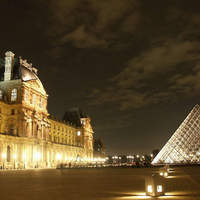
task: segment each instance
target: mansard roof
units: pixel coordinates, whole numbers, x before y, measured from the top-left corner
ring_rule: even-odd
[[[11,80],[15,80],[20,79],[23,81],[35,80],[39,79],[36,74],[37,70],[36,69],[32,67],[32,65],[27,63],[26,60],[22,60],[20,56],[19,58],[14,58],[13,71]],[[4,81],[5,64],[5,60],[4,59],[0,59],[0,81]]]
[[[79,127],[80,126],[82,126],[81,122],[81,118],[85,118],[88,116],[85,116],[80,108],[70,108],[65,110],[65,114],[63,116],[62,120],[70,123],[74,124]]]

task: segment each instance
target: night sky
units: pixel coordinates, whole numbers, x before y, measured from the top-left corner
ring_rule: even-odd
[[[103,138],[108,154],[114,155],[131,154],[150,154],[153,149],[160,149],[171,136],[194,106],[200,102],[200,0],[140,0],[26,0],[0,0],[0,20],[1,24],[0,39],[0,57],[4,58],[5,52],[9,50],[15,53],[16,57],[20,55],[38,69],[38,75],[44,86],[49,96],[48,105],[48,110],[50,114],[61,118],[66,108],[78,107],[91,117],[91,122],[94,132],[94,138]]]

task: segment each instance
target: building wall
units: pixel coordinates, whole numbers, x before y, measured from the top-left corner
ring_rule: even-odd
[[[42,84],[36,75],[34,80],[29,78],[32,72],[27,62],[28,68],[27,66],[28,73],[24,74],[23,73],[24,79],[13,80],[8,78],[4,81],[0,81],[0,166],[3,167],[17,167],[15,168],[29,167],[35,168],[38,164],[41,167],[48,167],[55,166],[61,162],[74,162],[74,158],[78,155],[90,163],[93,158],[93,150],[92,146],[93,135],[93,131],[90,124],[90,118],[88,117],[83,119],[84,123],[81,127],[77,127],[71,124],[60,121],[49,117],[49,114],[47,110],[47,106],[48,96]],[[10,76],[11,73],[5,72]]]

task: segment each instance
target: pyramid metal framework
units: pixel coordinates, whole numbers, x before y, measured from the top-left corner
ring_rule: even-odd
[[[166,164],[164,163],[173,164],[186,164],[190,163],[191,164],[200,163],[200,106],[196,105],[189,114],[179,127],[164,146],[157,155],[152,162],[152,164]]]

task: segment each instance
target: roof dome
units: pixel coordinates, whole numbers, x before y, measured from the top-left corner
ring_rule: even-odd
[[[19,58],[14,58],[13,67],[12,76],[11,80],[15,80],[20,79],[23,81],[26,81],[39,79],[36,74],[37,74],[37,69],[33,68],[32,65],[33,64],[28,64],[26,60],[22,60],[20,56]],[[5,60],[3,59],[1,59],[0,62],[0,81],[4,81],[5,64]]]

